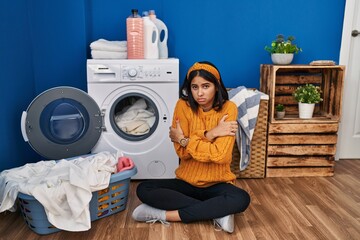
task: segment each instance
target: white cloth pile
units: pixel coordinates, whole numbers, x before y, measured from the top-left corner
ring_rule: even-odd
[[[116,169],[117,160],[115,155],[107,152],[100,152],[102,153],[75,158],[71,160],[64,160],[55,161],[53,160],[27,164],[21,167],[6,170],[0,173],[0,213],[7,210],[16,211],[15,201],[19,192],[33,196],[38,201],[43,205],[49,222],[59,229],[70,231],[85,231],[91,228],[91,220],[89,206],[92,196],[92,192],[107,188],[109,184],[111,175]]]
[[[251,150],[251,142],[255,128],[258,116],[260,99],[268,99],[268,95],[265,94],[256,90],[254,91],[248,89],[242,86],[236,88],[229,91],[229,99],[237,105],[238,109],[238,114],[237,121],[239,125],[238,131],[236,134],[236,140],[238,149],[240,154],[239,167],[240,171],[244,171],[250,162]]]
[[[115,121],[119,128],[126,133],[134,135],[140,135],[148,133],[155,122],[155,117],[154,110],[148,107],[144,99],[140,98],[133,104],[129,106],[123,111],[115,115]]]
[[[127,59],[127,41],[109,41],[104,39],[100,39],[95,41],[90,44],[92,58],[95,59]]]

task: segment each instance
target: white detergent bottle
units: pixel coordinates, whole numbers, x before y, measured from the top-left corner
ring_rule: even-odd
[[[168,58],[168,49],[167,45],[168,35],[168,30],[164,22],[157,18],[154,10],[150,10],[149,13],[149,17],[155,24],[158,29],[159,33],[159,42],[158,46],[159,50],[159,58],[164,59]]]
[[[143,12],[143,19],[144,29],[143,34],[144,32],[144,58],[147,59],[158,59],[159,57],[159,50],[158,46],[159,38],[159,32],[154,22],[150,20],[150,19],[147,12]]]

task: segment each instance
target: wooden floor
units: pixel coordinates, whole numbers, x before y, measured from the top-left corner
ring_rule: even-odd
[[[341,240],[360,239],[360,160],[342,160],[336,163],[334,177],[271,178],[259,179],[239,179],[236,184],[247,190],[252,195],[252,201],[249,208],[243,213],[235,215],[235,230],[233,234],[215,231],[211,221],[200,222],[191,224],[173,223],[168,227],[159,223],[149,224],[135,222],[131,217],[131,212],[139,203],[134,191],[138,182],[134,181],[131,183],[128,203],[126,210],[102,219],[92,222],[92,228],[85,232],[67,232],[63,231],[43,236],[38,235],[28,228],[19,213],[4,212],[0,214],[0,239],[14,240],[19,239],[62,239],[66,240],[71,239],[81,240],[86,239],[93,239],[100,240],[105,239],[174,240],[181,239],[208,240],[217,239],[221,240],[230,239],[311,239]]]

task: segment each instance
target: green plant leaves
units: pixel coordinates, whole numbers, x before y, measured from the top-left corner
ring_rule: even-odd
[[[269,52],[270,53],[297,53],[302,50],[301,48],[297,47],[297,45],[292,42],[296,39],[292,36],[289,36],[286,41],[285,38],[282,34],[278,34],[275,40],[273,40],[270,47],[269,46],[265,46],[265,50]]]
[[[298,102],[305,103],[318,103],[323,100],[321,97],[321,90],[319,86],[315,86],[312,84],[308,84],[301,86],[297,87],[293,94],[294,99]]]
[[[276,111],[280,112],[284,111],[285,107],[283,106],[285,105],[280,104],[276,105],[275,110],[276,108]]]

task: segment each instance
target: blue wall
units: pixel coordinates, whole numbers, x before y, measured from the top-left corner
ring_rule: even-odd
[[[305,64],[317,59],[329,59],[338,61],[339,56],[345,0],[283,0],[271,1],[265,0],[241,1],[237,0],[217,1],[184,0],[180,1],[168,0],[143,1],[139,0],[56,0],[52,1],[42,0],[0,0],[0,7],[0,104],[2,109],[0,143],[0,171],[30,162],[35,162],[41,159],[22,138],[20,128],[21,113],[39,93],[52,87],[66,85],[86,90],[86,59],[90,57],[89,43],[102,37],[109,40],[126,40],[126,19],[132,8],[138,8],[140,12],[151,9],[156,10],[157,16],[165,22],[169,30],[168,44],[170,57],[180,58],[180,77],[181,83],[188,67],[195,61],[206,60],[214,62],[220,70],[227,87],[243,86],[259,88],[259,64],[270,63],[270,58],[263,46],[270,44],[277,34],[294,35],[297,43],[304,51],[295,56],[294,63]]]

